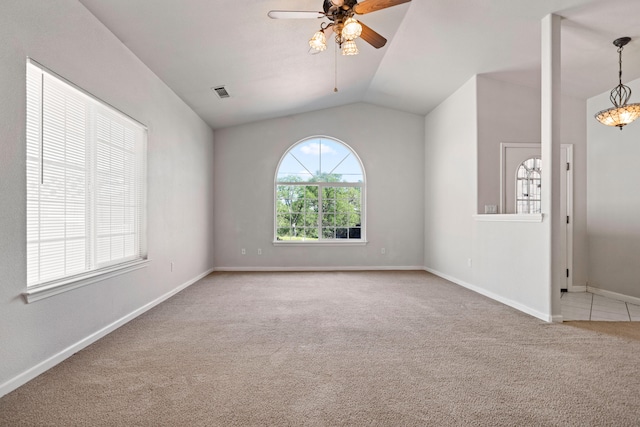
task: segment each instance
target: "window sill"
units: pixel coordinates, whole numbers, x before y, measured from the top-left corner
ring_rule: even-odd
[[[149,259],[142,259],[115,266],[110,267],[85,274],[71,278],[67,278],[56,281],[34,286],[26,291],[23,295],[27,303],[31,303],[62,293],[100,281],[133,271],[138,269],[145,268],[150,261]]]
[[[473,216],[476,221],[489,222],[534,222],[539,223],[543,221],[543,214],[478,214]]]
[[[332,247],[341,246],[365,246],[368,242],[365,240],[347,240],[343,241],[274,241],[272,242],[274,246],[334,246]]]

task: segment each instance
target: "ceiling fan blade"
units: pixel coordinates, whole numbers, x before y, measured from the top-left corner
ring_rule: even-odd
[[[308,11],[290,11],[276,10],[272,10],[268,12],[268,16],[273,19],[317,19],[324,18],[326,15],[322,12]]]
[[[387,39],[382,36],[363,23],[359,22],[362,27],[362,31],[360,37],[361,38],[370,44],[375,48],[378,49],[382,47],[387,43]]]
[[[360,3],[358,3],[353,7],[353,11],[357,14],[364,14],[376,11],[398,5],[412,1],[410,0],[365,0]]]

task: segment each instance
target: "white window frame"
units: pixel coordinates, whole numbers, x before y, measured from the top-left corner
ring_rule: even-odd
[[[367,226],[366,213],[366,175],[363,163],[355,150],[343,141],[333,137],[322,135],[314,135],[298,141],[289,147],[282,156],[276,168],[274,182],[274,193],[273,244],[276,246],[298,245],[299,246],[358,246],[367,244],[366,235]],[[278,175],[282,163],[288,154],[298,146],[315,139],[326,139],[337,143],[345,147],[357,161],[361,169],[363,178],[362,182],[298,182],[278,181]],[[277,209],[278,195],[278,185],[295,186],[318,186],[318,240],[277,240],[278,218]],[[323,216],[322,205],[322,201],[323,189],[331,187],[357,187],[361,189],[361,213],[360,238],[322,238],[322,220]]]
[[[148,261],[146,243],[146,157],[147,127],[87,92],[28,57],[27,65],[27,213],[27,291],[23,294],[28,303],[144,267]],[[64,266],[43,272],[47,265],[57,265],[62,259]],[[59,248],[43,254],[46,244]],[[74,268],[66,268],[70,258],[74,260]],[[55,128],[47,135],[46,122]],[[73,247],[76,256],[69,255],[69,247]],[[48,147],[52,157],[46,159]],[[51,206],[59,206],[50,214]],[[116,240],[124,243],[113,246]],[[72,233],[67,229],[74,226]]]

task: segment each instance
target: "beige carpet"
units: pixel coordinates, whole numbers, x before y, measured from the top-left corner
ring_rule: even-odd
[[[0,425],[5,426],[519,426],[640,426],[640,341],[565,324],[547,324],[424,272],[325,272],[321,273],[214,273],[0,400]]]

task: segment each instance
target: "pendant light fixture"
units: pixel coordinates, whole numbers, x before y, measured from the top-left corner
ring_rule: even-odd
[[[621,131],[623,127],[640,117],[640,103],[628,104],[629,99],[631,95],[631,89],[627,86],[622,84],[622,52],[624,47],[632,40],[628,37],[623,37],[615,40],[613,43],[618,49],[619,59],[619,85],[614,88],[610,94],[610,99],[614,107],[598,112],[594,117],[601,123],[608,126],[618,126]]]

